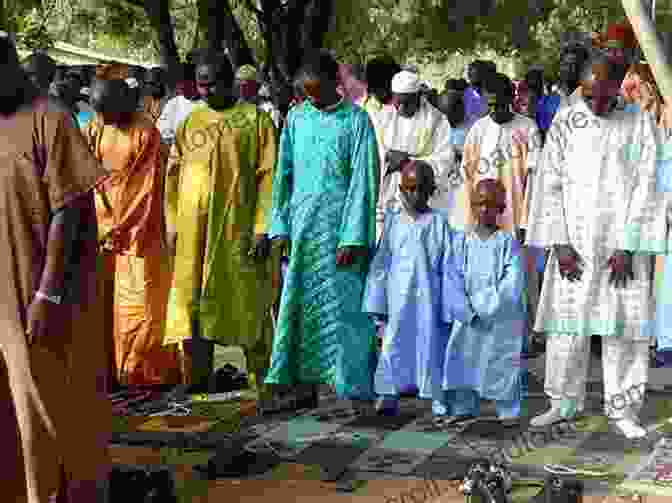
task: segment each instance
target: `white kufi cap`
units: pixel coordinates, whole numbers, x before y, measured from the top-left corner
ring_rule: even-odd
[[[408,71],[402,71],[395,75],[392,81],[392,92],[398,94],[407,94],[420,92],[421,88],[421,83],[418,74]]]

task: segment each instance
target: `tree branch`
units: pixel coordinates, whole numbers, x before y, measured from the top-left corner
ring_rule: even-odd
[[[243,4],[244,3],[245,7],[259,19],[261,19],[264,17],[264,13],[260,10],[253,4],[252,0],[244,0]]]

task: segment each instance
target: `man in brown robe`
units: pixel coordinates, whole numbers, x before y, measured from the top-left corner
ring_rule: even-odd
[[[97,326],[96,295],[96,220],[92,190],[105,173],[93,158],[67,110],[43,96],[20,67],[15,47],[7,37],[0,37],[0,57],[3,61],[3,76],[0,86],[0,276],[0,401],[0,441],[5,457],[0,474],[2,501],[17,503],[45,503],[57,494],[56,502],[79,503],[104,501],[105,485],[109,471],[108,445],[111,428],[111,410],[105,391],[105,354]]]

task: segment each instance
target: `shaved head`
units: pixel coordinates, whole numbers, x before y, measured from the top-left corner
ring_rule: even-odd
[[[475,201],[492,201],[500,205],[506,206],[506,197],[507,193],[504,185],[500,180],[494,179],[483,179],[475,186],[473,196]]]
[[[418,186],[433,190],[436,186],[435,179],[435,175],[434,171],[430,165],[423,161],[413,161],[405,165],[402,169],[402,176],[413,176],[416,178]]]

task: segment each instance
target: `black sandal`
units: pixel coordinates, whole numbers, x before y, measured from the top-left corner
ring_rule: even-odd
[[[439,416],[433,419],[434,425],[438,427],[459,426],[463,426],[476,421],[478,418],[472,415],[459,415],[455,416]]]
[[[504,428],[514,428],[519,426],[521,421],[520,418],[506,418],[502,419],[497,419]]]

